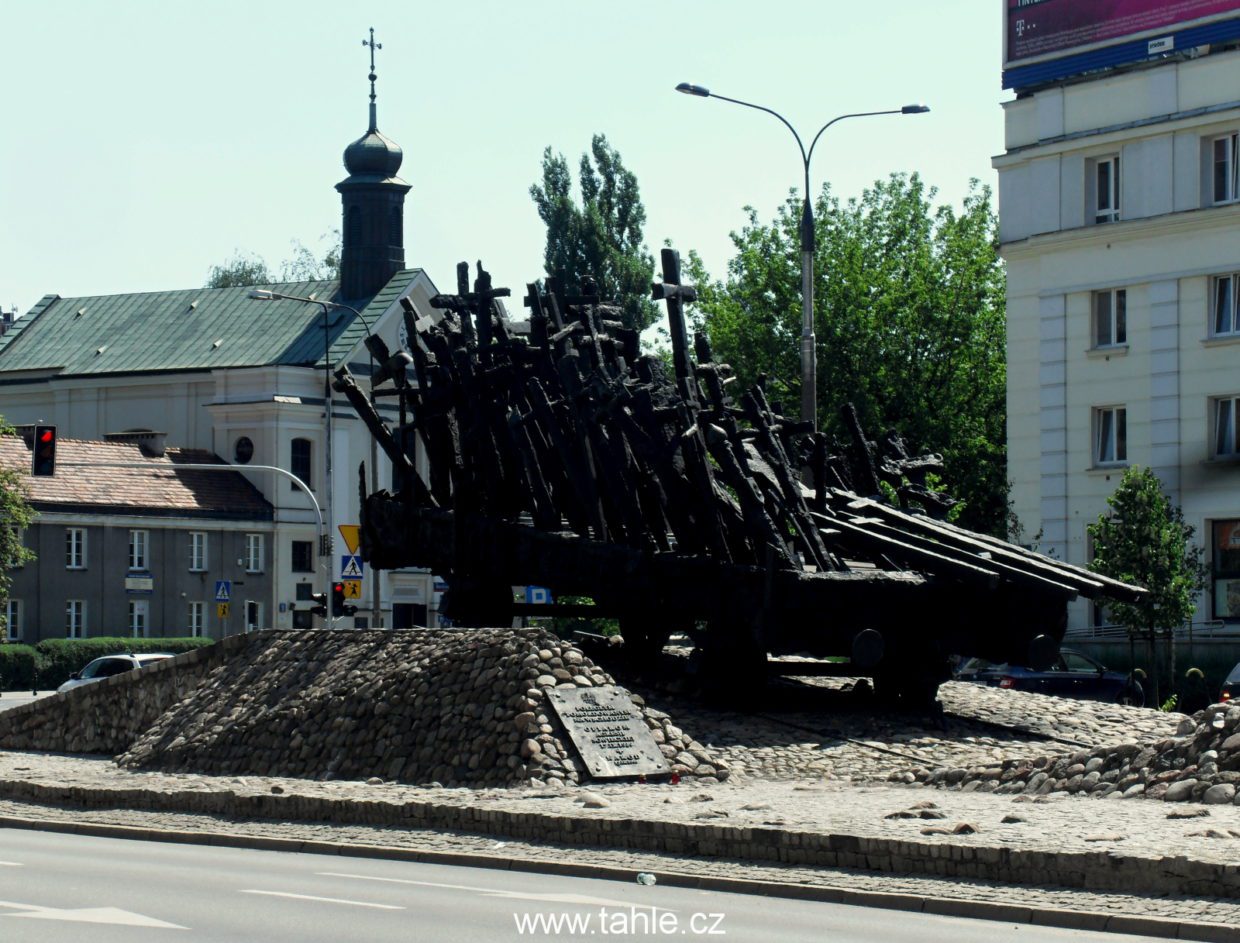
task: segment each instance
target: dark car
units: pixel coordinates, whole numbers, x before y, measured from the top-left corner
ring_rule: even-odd
[[[1225,680],[1220,692],[1219,702],[1228,702],[1232,700],[1240,700],[1240,662],[1232,670]]]
[[[1061,649],[1054,663],[1045,671],[1004,664],[994,665],[975,659],[965,664],[957,674],[958,679],[1002,688],[1036,692],[1057,696],[1106,701],[1137,706],[1144,706],[1145,696],[1140,683],[1133,676],[1110,670],[1089,656],[1071,649]]]

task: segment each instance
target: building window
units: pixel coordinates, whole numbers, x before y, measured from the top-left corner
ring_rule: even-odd
[[[252,440],[246,436],[241,436],[236,441],[234,447],[234,461],[238,464],[248,464],[254,455],[254,448]]]
[[[292,571],[300,573],[312,573],[314,569],[313,554],[313,541],[300,541],[294,540],[291,544]]]
[[[1240,519],[1213,521],[1211,574],[1213,586],[1213,619],[1240,620]]]
[[[1237,448],[1237,422],[1240,397],[1229,396],[1212,399],[1213,441],[1212,457],[1227,459],[1240,457],[1240,452]]]
[[[86,532],[84,528],[66,528],[66,569],[84,569],[86,565]]]
[[[148,570],[148,554],[149,532],[145,530],[131,529],[129,533],[129,570]]]
[[[1237,153],[1240,142],[1240,134],[1234,133],[1214,139],[1212,148],[1213,190],[1213,202],[1217,204],[1235,201],[1240,197],[1240,161]]]
[[[1120,160],[1118,155],[1098,159],[1094,161],[1094,195],[1093,204],[1094,222],[1098,224],[1118,221],[1120,217]]]
[[[189,571],[194,572],[204,572],[207,568],[207,532],[189,532]]]
[[[1094,347],[1126,345],[1126,289],[1115,289],[1108,291],[1095,292],[1093,296],[1094,328]]]
[[[128,605],[128,620],[130,635],[135,638],[147,638],[149,630],[149,606],[146,600],[129,600]]]
[[[292,474],[302,481],[313,490],[312,475],[312,444],[309,439],[301,438],[294,438],[291,443],[291,453],[290,470]],[[296,483],[291,483],[292,490],[300,490]]]
[[[1230,335],[1240,333],[1240,318],[1238,320],[1237,297],[1240,292],[1240,273],[1212,277],[1211,283],[1211,333],[1215,336]]]
[[[245,534],[245,569],[247,573],[263,573],[264,559],[264,534]]]
[[[205,603],[198,601],[188,603],[188,629],[191,637],[201,637],[205,635]]]
[[[66,638],[84,638],[86,634],[86,601],[70,599],[66,601]]]
[[[247,600],[245,603],[245,632],[257,631],[263,628],[262,623],[262,607],[261,603],[255,601]]]
[[[1094,459],[1096,465],[1110,465],[1121,464],[1127,461],[1126,444],[1126,407],[1103,407],[1095,410],[1094,417],[1095,445]]]
[[[5,637],[10,641],[19,641],[22,636],[22,602],[18,599],[8,599],[5,603]]]

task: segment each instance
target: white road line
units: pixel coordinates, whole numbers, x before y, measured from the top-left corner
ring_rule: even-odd
[[[0,867],[22,867],[23,864],[16,862],[0,861]]]
[[[247,889],[242,889],[240,893],[280,897],[311,901],[332,903],[378,909],[397,910],[404,910],[405,908],[400,906],[307,895],[287,892]]]
[[[673,908],[657,907],[638,901],[627,901],[570,893],[540,893],[513,891],[483,887],[401,879],[348,873],[318,872],[318,876],[374,881],[432,888],[460,890],[478,893],[492,897],[547,903],[558,903],[587,906],[628,907],[675,912]]]

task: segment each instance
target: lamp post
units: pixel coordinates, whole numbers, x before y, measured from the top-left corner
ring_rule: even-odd
[[[322,311],[324,336],[324,388],[326,420],[325,473],[325,509],[327,521],[327,533],[321,536],[319,554],[328,558],[328,592],[329,596],[333,564],[331,552],[332,530],[335,526],[333,491],[333,439],[332,364],[330,360],[330,333],[329,314],[331,309],[349,310],[360,319],[368,335],[372,334],[369,324],[361,312],[349,305],[302,296],[294,296],[263,289],[252,289],[249,294],[250,298],[258,300],[287,300],[318,305]],[[334,629],[335,617],[330,610],[326,620],[329,627]],[[371,376],[374,376],[374,362],[368,347],[371,359]],[[372,453],[372,469],[375,462]]]
[[[800,229],[801,249],[802,332],[800,353],[802,376],[801,419],[817,428],[816,405],[816,343],[813,321],[813,261],[815,242],[809,171],[814,148],[822,135],[831,125],[848,118],[896,114],[925,114],[930,110],[925,104],[910,104],[897,109],[845,114],[832,119],[822,126],[812,140],[807,151],[796,129],[779,113],[767,107],[713,93],[705,87],[683,82],[675,86],[678,92],[698,97],[713,98],[766,112],[779,120],[793,135],[798,145],[803,162],[804,180],[803,203]]]

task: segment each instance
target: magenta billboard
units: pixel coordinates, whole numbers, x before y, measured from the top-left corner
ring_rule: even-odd
[[[1068,55],[1083,48],[1097,46],[1158,32],[1178,29],[1188,24],[1240,13],[1240,0],[1005,0],[1005,64],[1014,64],[1029,60]]]

